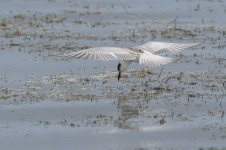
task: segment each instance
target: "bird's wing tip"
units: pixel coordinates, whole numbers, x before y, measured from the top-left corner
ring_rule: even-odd
[[[197,46],[202,44],[202,42],[198,42],[193,44],[195,46]]]

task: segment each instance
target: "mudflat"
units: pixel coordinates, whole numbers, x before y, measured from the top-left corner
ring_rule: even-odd
[[[226,149],[226,125],[225,120],[226,100],[226,2],[219,0],[198,1],[188,0],[146,0],[140,1],[134,0],[114,1],[110,2],[105,0],[78,0],[74,1],[52,0],[29,1],[25,0],[14,0],[8,1],[2,0],[0,4],[0,144],[2,149],[83,149],[102,150],[110,149],[114,150],[183,149],[212,149],[221,150]],[[194,48],[175,54],[171,54],[166,56],[174,58],[174,62],[158,68],[145,68],[133,63],[117,82],[117,61],[106,62],[86,60],[69,59],[62,57],[62,54],[91,47],[102,46],[112,46],[125,47],[139,45],[149,41],[156,41],[186,43],[202,42],[202,44]]]

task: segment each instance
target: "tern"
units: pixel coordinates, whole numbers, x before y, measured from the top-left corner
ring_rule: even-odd
[[[81,50],[74,52],[64,54],[64,56],[71,58],[90,59],[104,61],[116,60],[119,61],[117,68],[118,72],[118,82],[121,77],[121,73],[126,70],[131,63],[134,62],[138,63],[147,67],[155,67],[166,64],[170,63],[174,59],[162,56],[161,55],[169,53],[175,53],[198,45],[201,43],[177,43],[155,42],[147,42],[147,43],[137,46],[127,48],[111,47],[97,47]]]

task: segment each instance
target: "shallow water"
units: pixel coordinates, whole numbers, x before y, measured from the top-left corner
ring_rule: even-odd
[[[226,128],[225,117],[226,105],[225,101],[226,85],[225,81],[226,53],[225,49],[226,37],[225,14],[226,3],[222,1],[204,1],[182,0],[169,1],[165,0],[155,1],[118,1],[110,2],[105,0],[97,1],[90,0],[82,1],[44,0],[39,1],[14,0],[0,2],[0,119],[0,146],[5,149],[87,149],[168,149],[225,149]],[[174,58],[174,62],[158,68],[146,68],[132,63],[127,72],[123,73],[121,80],[117,81],[116,61],[107,62],[84,60],[70,60],[63,58],[62,54],[90,47],[101,46],[112,46],[127,47],[144,43],[151,40],[182,43],[201,42],[201,45],[177,54],[167,55]],[[163,3],[167,5],[161,10]]]
[[[76,74],[93,74],[99,71],[100,72],[106,70],[106,68],[111,71],[115,70],[115,65],[117,65],[117,62],[102,62],[94,61],[74,60],[68,61],[64,60],[60,61],[54,60],[45,60],[36,56],[33,54],[28,54],[24,52],[12,51],[2,51],[0,57],[0,64],[2,64],[0,70],[3,75],[6,74],[7,78],[12,78],[16,80],[24,80],[24,77],[29,76],[35,75],[40,76],[45,76],[45,75],[49,76],[52,74],[57,74],[68,73],[68,75],[72,69]]]

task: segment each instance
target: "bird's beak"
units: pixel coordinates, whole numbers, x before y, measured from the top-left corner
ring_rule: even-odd
[[[118,81],[119,81],[121,76],[121,72],[119,72],[118,77]]]

